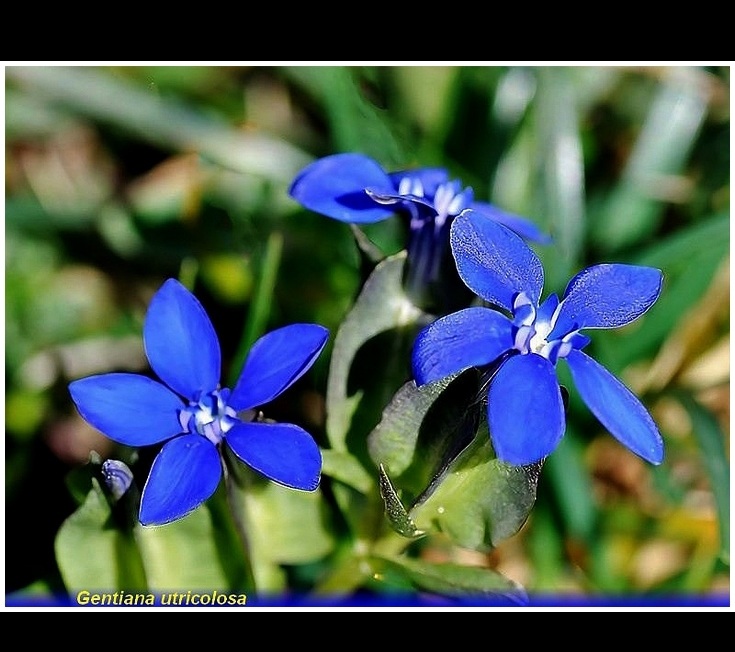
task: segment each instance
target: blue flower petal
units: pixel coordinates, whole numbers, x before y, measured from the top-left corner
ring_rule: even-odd
[[[563,436],[565,428],[565,417],[562,396],[554,368],[548,360],[536,354],[514,355],[503,364],[491,382],[488,395],[488,419],[492,441],[497,457],[503,461],[516,465],[527,465],[541,460],[554,450]]]
[[[574,383],[583,400],[595,416],[611,434],[630,450],[644,459],[654,464],[660,464],[664,457],[664,443],[656,425],[649,413],[636,396],[619,380],[601,365],[581,351],[572,351],[565,360],[569,365]]]
[[[625,325],[633,321],[649,309],[657,299],[662,289],[663,275],[660,270],[649,267],[621,264],[599,264],[585,269],[576,275],[569,283],[565,291],[557,323],[550,337],[563,336],[568,330],[587,328],[613,328]]]
[[[537,320],[543,323],[547,323],[551,321],[552,317],[558,306],[560,301],[556,294],[550,294],[537,310]]]
[[[548,244],[552,242],[552,238],[541,230],[535,223],[528,219],[502,210],[495,206],[489,203],[476,201],[469,207],[485,215],[494,221],[507,227],[525,239],[544,244]]]
[[[522,291],[537,305],[543,286],[543,268],[540,260],[521,238],[507,228],[494,222],[482,213],[468,209],[454,219],[450,233],[450,241],[459,274],[467,286],[483,299],[511,311],[515,296]]]
[[[351,223],[371,223],[383,220],[395,213],[393,209],[376,204],[365,192],[365,188],[372,187],[383,193],[390,194],[395,190],[389,177],[375,160],[357,153],[346,153],[329,156],[316,160],[301,171],[295,178],[289,190],[290,196],[308,209],[341,221]]]
[[[414,378],[418,386],[435,381],[467,368],[489,364],[503,353],[513,347],[512,322],[504,315],[491,309],[480,307],[470,307],[438,319],[421,331],[415,341],[412,354],[412,362]]]
[[[81,416],[90,424],[115,441],[125,445],[136,447],[158,443],[182,432],[177,412],[185,406],[179,397],[163,385],[145,376],[126,373],[110,373],[91,376],[74,381],[69,384],[70,394]]]
[[[241,460],[266,477],[280,484],[296,489],[312,491],[318,487],[320,479],[322,462],[321,453],[318,446],[311,435],[296,425],[287,424],[251,422],[237,424],[227,433],[225,439],[232,450]]]
[[[119,500],[129,489],[134,479],[132,472],[128,466],[122,461],[113,459],[107,459],[102,463],[101,472],[104,481],[108,489],[115,500]]]
[[[314,324],[293,324],[272,331],[261,337],[250,350],[242,371],[229,400],[229,405],[238,410],[248,409],[268,403],[298,380],[313,364],[323,349],[329,336],[329,331],[322,326]]]
[[[144,525],[162,525],[184,517],[211,497],[215,491],[221,478],[221,463],[219,453],[214,444],[201,435],[182,435],[165,444],[154,460],[149,476],[142,493],[139,520]]]
[[[442,168],[416,168],[389,173],[389,176],[393,184],[395,189],[398,189],[403,179],[407,178],[413,181],[419,180],[425,196],[433,197],[438,187],[448,181],[448,173],[446,169]]]
[[[200,393],[213,391],[219,383],[221,367],[221,354],[218,340],[211,322],[200,302],[176,279],[168,279],[152,298],[146,317],[144,327],[144,346],[151,366],[160,379],[175,391],[191,400],[197,400]]]

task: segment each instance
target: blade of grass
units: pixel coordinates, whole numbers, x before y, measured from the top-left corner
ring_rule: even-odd
[[[720,531],[720,556],[724,563],[729,564],[730,530],[730,479],[729,464],[724,443],[726,438],[715,417],[690,394],[682,392],[676,395],[691,417],[693,435],[697,441],[708,476],[715,501]]]
[[[199,111],[182,102],[164,98],[151,91],[107,72],[102,67],[86,66],[75,67],[55,66],[10,66],[5,69],[6,79],[16,83],[27,92],[80,113],[91,119],[110,124],[146,141],[179,151],[189,152],[193,151],[218,164],[239,172],[255,174],[283,183],[290,183],[294,175],[312,160],[309,155],[285,141],[258,133],[246,133]]]
[[[370,67],[358,66],[284,66],[279,70],[316,97],[323,105],[324,113],[329,125],[335,148],[339,151],[359,151],[386,164],[399,163],[406,158],[392,132],[391,124],[386,121],[386,112],[381,110],[370,100],[366,91],[373,83]]]
[[[548,479],[553,488],[562,518],[569,533],[573,537],[588,543],[593,535],[597,517],[597,511],[590,476],[583,463],[583,448],[572,427],[568,425],[566,434],[553,454],[547,459],[545,468]]]
[[[584,174],[579,119],[571,71],[563,67],[541,67],[538,72],[538,88],[536,106],[536,128],[539,151],[538,160],[541,164],[539,171],[539,187],[543,194],[540,200],[541,212],[545,216],[554,240],[553,251],[543,251],[540,255],[546,264],[549,287],[561,287],[575,268],[583,247],[585,216]]]
[[[653,236],[661,221],[667,202],[676,198],[676,189],[681,183],[682,175],[707,113],[708,98],[700,78],[704,73],[700,68],[674,67],[668,70],[654,98],[644,124],[632,150],[621,179],[592,225],[592,237],[603,252],[614,252]]]
[[[283,243],[283,235],[279,232],[272,232],[267,241],[259,278],[255,291],[249,314],[244,327],[243,334],[234,357],[229,377],[230,387],[236,383],[246,357],[253,344],[265,331],[270,315],[270,310],[282,255]]]

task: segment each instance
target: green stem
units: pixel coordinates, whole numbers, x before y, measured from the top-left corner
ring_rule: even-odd
[[[227,463],[223,461],[223,467],[225,482],[221,483],[212,499],[206,503],[211,515],[217,548],[221,563],[229,582],[229,589],[250,595],[255,592],[256,584],[252,568],[250,547],[246,525],[239,516],[240,511],[235,507],[233,492],[231,486],[232,482],[231,475],[227,467]]]
[[[355,531],[353,541],[338,557],[329,572],[315,587],[313,591],[315,596],[336,595],[349,595],[372,579],[376,572],[373,561],[377,557],[394,557],[400,554],[415,540],[400,535],[388,525],[384,512],[385,506],[378,489],[374,486],[365,496],[365,501],[360,507],[361,513],[358,519],[360,532]]]
[[[238,481],[231,457],[228,451],[224,451],[223,458],[223,473],[227,502],[233,525],[244,552],[246,579],[250,591],[255,591],[257,587],[252,565],[252,543],[248,533],[247,512],[244,503],[244,491],[238,490]]]
[[[264,548],[261,537],[255,535],[254,513],[257,508],[257,501],[253,493],[256,489],[253,483],[253,472],[240,462],[226,446],[223,449],[226,495],[230,521],[234,526],[247,562],[248,583],[251,593],[276,593],[284,590],[284,579],[282,571],[269,557],[270,550]]]

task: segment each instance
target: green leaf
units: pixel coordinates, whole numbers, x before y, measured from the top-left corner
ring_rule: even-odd
[[[310,162],[310,157],[301,150],[287,142],[256,131],[244,132],[206,113],[197,111],[180,101],[165,99],[142,84],[133,83],[111,74],[100,67],[34,66],[6,67],[6,76],[34,98],[38,97],[123,130],[130,135],[175,151],[196,152],[219,165],[242,173],[258,175],[282,184],[290,183],[296,173]]]
[[[573,537],[588,541],[592,538],[597,518],[597,511],[591,479],[583,460],[583,447],[572,425],[567,423],[566,432],[556,449],[548,458],[545,465],[547,477],[556,497],[559,506],[559,510],[567,531]]]
[[[390,479],[386,473],[382,463],[379,468],[379,484],[381,496],[384,502],[386,515],[393,529],[404,537],[413,538],[421,536],[425,533],[417,529],[400,499]]]
[[[282,254],[283,242],[283,235],[278,232],[272,232],[267,241],[260,271],[260,275],[243,333],[232,363],[229,381],[231,387],[236,384],[248,354],[255,341],[264,334],[270,316],[270,312]]]
[[[356,458],[347,452],[342,452],[331,449],[325,449],[321,451],[322,455],[322,473],[335,479],[353,488],[362,493],[367,494],[374,485],[374,480]]]
[[[321,491],[307,492],[295,490],[270,482],[257,480],[249,488],[244,500],[248,510],[249,535],[256,550],[274,564],[302,564],[318,560],[326,556],[335,547],[329,520],[329,513]]]
[[[355,239],[356,244],[363,260],[365,264],[374,265],[378,263],[385,257],[385,253],[367,234],[363,228],[355,224],[350,224],[350,228]]]
[[[692,421],[693,433],[699,447],[708,476],[716,506],[720,531],[720,558],[729,565],[730,535],[730,469],[725,444],[726,437],[712,413],[699,403],[690,395],[682,392],[677,396],[689,414]]]
[[[677,233],[647,249],[645,253],[630,262],[656,267],[664,272],[664,286],[660,297],[650,310],[633,324],[623,329],[595,332],[594,339],[598,360],[613,370],[622,369],[628,364],[648,355],[652,355],[678,323],[680,318],[703,296],[729,250],[729,214],[721,214]]]
[[[123,530],[118,523],[108,500],[98,480],[91,478],[92,486],[84,502],[74,513],[65,520],[57,533],[54,545],[57,563],[66,587],[72,595],[81,590],[97,591],[134,590],[145,590],[147,586],[146,575],[139,552],[130,531]]]
[[[538,71],[538,91],[535,105],[538,154],[537,159],[539,163],[537,188],[541,189],[539,210],[554,237],[552,248],[543,248],[541,256],[547,270],[547,286],[555,288],[566,282],[577,263],[582,249],[585,223],[584,170],[578,111],[574,90],[575,82],[570,69],[563,67],[541,67]]]
[[[323,103],[336,151],[359,151],[380,161],[389,163],[400,160],[401,156],[399,145],[385,120],[385,112],[380,110],[367,99],[363,89],[371,85],[368,68],[352,66],[287,66],[280,68],[316,96],[319,101]]]
[[[494,599],[503,598],[517,604],[528,604],[528,597],[524,589],[510,579],[491,569],[450,563],[428,563],[423,561],[398,557],[390,558],[371,558],[376,574],[376,579],[381,579],[381,575],[390,572],[403,576],[417,589],[427,591],[441,595],[469,599],[476,598]]]
[[[155,592],[174,591],[185,589],[210,590],[236,589],[240,587],[230,585],[230,579],[223,569],[221,554],[233,554],[232,548],[221,552],[217,545],[218,539],[210,512],[202,506],[183,518],[163,526],[153,527],[136,526],[135,536],[139,546],[148,579],[150,590]],[[237,555],[243,553],[234,551]]]
[[[533,527],[529,529],[526,543],[531,566],[534,570],[534,590],[540,593],[554,593],[562,583],[567,562],[564,547],[564,535],[556,525],[549,501],[544,493],[539,500],[534,512]],[[593,539],[592,549],[593,554],[601,547],[609,552],[610,545],[597,546],[597,540]],[[609,574],[613,574],[608,563],[603,569]],[[599,575],[595,578],[599,581]]]
[[[650,246],[633,262],[637,264],[658,267],[673,275],[697,272],[692,268],[689,256],[694,251],[716,251],[718,256],[722,256],[725,252],[729,251],[729,239],[730,217],[729,212],[723,212],[711,216],[710,218],[681,229],[668,237],[660,240]]]
[[[612,252],[651,236],[659,225],[666,203],[668,189],[684,169],[707,113],[708,97],[704,85],[691,81],[698,71],[685,67],[669,68],[654,98],[644,124],[632,150],[622,177],[593,223],[593,239],[603,252]]]
[[[414,498],[428,489],[431,482],[442,469],[471,441],[477,426],[477,401],[478,383],[477,374],[472,370],[417,388],[414,381],[409,381],[399,389],[384,410],[381,420],[368,437],[368,446],[371,457],[376,465],[383,465],[402,490],[410,493]]]
[[[366,399],[358,430],[363,430],[365,437],[377,422],[377,418],[371,423],[373,405],[382,410],[399,385],[406,381],[408,366],[406,339],[409,345],[424,315],[405,295],[402,283],[406,252],[401,252],[379,263],[365,283],[353,307],[343,321],[335,337],[330,366],[326,397],[327,420],[326,424],[327,434],[332,448],[341,452],[347,451],[347,437],[352,427],[355,414],[362,400]],[[386,334],[386,338],[378,343],[388,347],[380,353],[380,363],[376,367],[374,357],[370,362],[373,372],[379,377],[374,386],[377,390],[371,395],[364,386],[350,392],[350,373],[357,354],[365,344],[382,334]],[[400,382],[395,381],[400,375]]]
[[[77,504],[80,505],[87,501],[89,493],[93,487],[93,480],[97,479],[99,485],[102,459],[96,451],[91,451],[88,460],[88,464],[74,468],[66,475],[65,482],[67,489]]]
[[[519,531],[526,520],[535,502],[537,484],[542,463],[521,467],[515,466],[502,462],[495,457],[489,437],[486,420],[483,419],[474,440],[452,463],[437,484],[436,488],[425,501],[415,506],[409,513],[420,530],[445,532],[457,545],[485,552]]]
[[[440,396],[450,383],[453,376],[418,388],[414,381],[407,382],[400,388],[383,412],[383,416],[380,422],[369,435],[369,448],[372,459],[378,464],[385,465],[393,476],[399,476],[408,468],[414,456],[420,428],[426,417],[427,412]]]

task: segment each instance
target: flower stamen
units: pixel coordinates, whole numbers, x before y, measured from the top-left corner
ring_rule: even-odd
[[[513,321],[515,329],[514,348],[522,354],[533,353],[545,358],[553,364],[560,358],[566,358],[572,350],[582,348],[589,340],[575,328],[560,337],[549,338],[553,331],[560,313],[561,304],[555,295],[551,295],[544,304],[537,308],[531,300],[525,293],[521,292],[516,296],[513,306]]]
[[[220,443],[227,432],[238,420],[235,410],[229,407],[226,401],[229,395],[229,390],[225,388],[201,395],[198,401],[191,401],[188,406],[180,411],[179,420],[184,431],[193,434],[200,434],[216,445]]]

